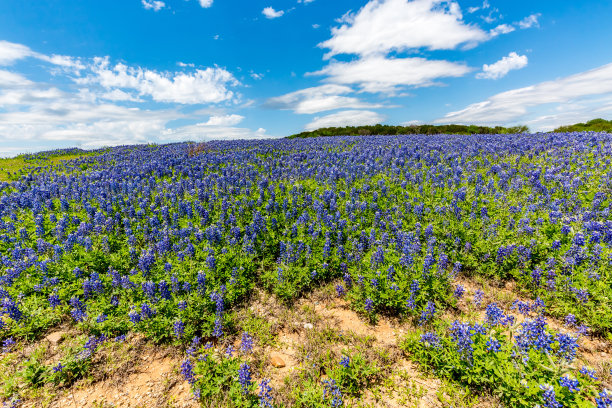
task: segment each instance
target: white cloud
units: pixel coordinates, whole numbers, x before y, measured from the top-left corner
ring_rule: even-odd
[[[152,10],[156,12],[160,10],[166,6],[166,5],[163,1],[153,0],[141,0],[143,7],[148,10]]]
[[[29,150],[74,146],[88,148],[124,144],[172,141],[205,138],[232,138],[267,137],[265,130],[233,127],[245,118],[235,113],[211,114],[210,109],[201,109],[184,113],[176,107],[151,103],[148,109],[134,107],[134,103],[150,101],[178,104],[214,104],[220,102],[239,102],[239,97],[230,88],[239,84],[232,74],[218,66],[194,70],[187,67],[191,72],[161,72],[120,63],[112,65],[108,57],[88,59],[54,55],[49,56],[32,51],[28,47],[2,41],[0,47],[3,64],[8,64],[23,58],[35,58],[45,63],[44,69],[56,76],[65,75],[63,79],[72,80],[74,84],[66,85],[66,81],[59,81],[63,89],[34,81],[19,73],[0,69],[0,151],[15,153]],[[172,126],[178,120],[199,125]]]
[[[73,57],[58,55],[49,56],[32,51],[29,47],[19,44],[4,41],[0,41],[0,64],[9,64],[17,60],[29,57],[36,58],[54,65],[71,70],[77,76],[72,78],[77,83],[83,85],[97,84],[105,88],[110,92],[116,89],[137,91],[140,96],[149,96],[155,101],[187,104],[202,103],[215,103],[232,100],[237,96],[229,88],[239,85],[239,81],[227,70],[216,66],[203,69],[197,69],[193,72],[160,72],[139,67],[131,67],[119,62],[112,67],[108,57],[96,57],[88,61]],[[28,80],[23,76],[6,71],[0,71],[0,81],[6,86],[27,85]],[[191,64],[177,63],[183,67],[191,67]],[[87,72],[85,76],[80,75],[82,70]],[[120,94],[116,93],[107,95],[112,97]]]
[[[135,90],[142,96],[150,96],[154,101],[163,102],[171,102],[184,104],[207,103],[216,103],[231,100],[236,95],[227,88],[240,84],[233,75],[225,69],[217,67],[209,67],[205,69],[197,69],[192,73],[177,72],[173,73],[159,72],[138,67],[130,67],[121,63],[111,66],[108,57],[104,58],[96,58],[90,68],[92,73],[84,78],[76,79],[79,84],[98,84],[108,89],[118,88]]]
[[[488,0],[484,0],[484,1],[481,7],[475,6],[477,7],[469,7],[468,9],[468,13],[471,14],[482,9],[482,10],[490,8],[490,4],[489,4]]]
[[[560,104],[547,112],[541,112],[528,118],[523,122],[531,128],[543,131],[550,131],[560,126],[565,125],[588,121],[598,117],[602,117],[609,118],[612,114],[612,94],[601,96],[596,96],[581,98],[569,103]]]
[[[274,8],[270,7],[265,7],[262,11],[262,13],[266,18],[271,19],[277,18],[283,16],[285,11],[281,10],[276,11]]]
[[[204,8],[208,8],[212,6],[213,2],[213,0],[199,0],[199,4]]]
[[[12,144],[22,146],[19,151],[26,151],[28,146],[38,146],[42,149],[61,146],[76,146],[87,148],[126,144],[222,138],[239,138],[266,137],[265,131],[231,127],[245,119],[241,115],[231,114],[210,116],[206,122],[171,129],[168,124],[178,119],[193,120],[205,112],[195,112],[191,114],[181,113],[171,108],[149,110],[120,106],[105,102],[93,97],[91,92],[86,90],[79,93],[67,93],[54,88],[47,90],[40,84],[35,84],[29,87],[18,90],[0,92],[0,105],[8,109],[4,112],[0,111],[0,151],[6,151]]]
[[[26,86],[30,85],[32,83],[28,79],[21,75],[11,72],[4,70],[0,70],[0,87],[7,88]]]
[[[54,55],[48,56],[40,54],[37,54],[36,57],[42,60],[50,63],[60,67],[67,68],[77,73],[87,68],[81,60],[82,59],[67,56],[59,55]]]
[[[0,142],[17,142],[21,144],[60,143],[89,147],[146,142],[164,129],[165,123],[174,118],[176,113],[169,111],[146,111],[134,108],[127,108],[105,103],[93,103],[77,94],[70,94],[55,90],[51,95],[40,95],[38,100],[33,99],[40,90],[24,90],[20,100],[12,102],[17,103],[29,102],[25,108],[0,113]]]
[[[465,65],[442,60],[429,60],[422,58],[386,58],[379,56],[374,56],[350,62],[333,62],[319,71],[309,74],[313,75],[327,75],[325,81],[338,84],[351,85],[357,85],[363,92],[379,93],[377,92],[392,93],[397,92],[399,87],[408,86],[418,87],[434,85],[436,79],[444,77],[460,77],[472,70]]]
[[[418,120],[411,120],[409,121],[408,121],[400,123],[402,126],[415,126],[422,125],[423,123],[422,121]]]
[[[507,34],[516,30],[513,26],[506,24],[501,24],[490,30],[490,34],[493,38],[501,34]]]
[[[541,109],[553,109],[558,124],[569,123],[561,119],[575,117],[580,113],[586,116],[592,116],[596,109],[606,105],[600,101],[594,104],[594,98],[598,97],[612,103],[612,63],[595,69],[551,81],[542,82],[535,85],[503,92],[495,95],[482,102],[472,104],[462,110],[448,113],[445,117],[435,121],[439,123],[498,123],[502,124],[515,123],[529,123],[530,120],[537,124],[537,117],[541,120],[547,116],[541,114]],[[565,109],[573,105],[573,113]]]
[[[197,125],[204,126],[232,126],[237,124],[241,122],[245,117],[240,115],[234,114],[228,114],[230,115],[216,116],[211,116],[207,122],[201,123]]]
[[[316,29],[320,28],[320,25],[318,24],[312,24],[312,28]]]
[[[517,23],[518,25],[521,29],[525,29],[533,27],[539,27],[539,22],[538,20],[541,15],[542,14],[538,13],[526,17],[522,20]]]
[[[298,3],[307,4],[311,3],[315,0],[298,0]]]
[[[254,131],[250,129],[227,126],[209,126],[205,124],[197,124],[185,126],[175,129],[168,129],[162,132],[161,140],[172,141],[182,140],[187,141],[217,140],[240,139],[255,139],[270,138],[265,129],[259,128]]]
[[[489,39],[488,34],[476,26],[464,23],[459,5],[455,1],[441,0],[371,0],[355,15],[347,15],[343,19],[344,25],[332,29],[332,37],[318,45],[329,50],[325,58],[340,54],[356,54],[362,56],[381,55],[393,51],[404,51],[424,48],[432,50],[454,49],[460,45],[470,46]]]
[[[132,95],[119,89],[115,89],[109,92],[106,92],[100,95],[100,98],[112,101],[122,101],[139,102],[143,102],[143,100],[135,97]]]
[[[47,55],[32,51],[29,47],[21,44],[4,41],[0,41],[0,66],[6,65],[10,65],[19,60],[27,58],[35,58],[63,68],[67,68],[76,73],[86,68],[80,60],[80,59],[72,57],[60,55]]]
[[[34,82],[29,82],[20,88],[6,89],[0,94],[0,107],[12,110],[38,103],[42,103],[51,104],[56,99],[63,97],[63,93],[58,88],[38,88],[33,86]]]
[[[29,47],[19,44],[13,43],[6,41],[0,41],[0,65],[10,65],[16,61],[22,59],[36,55]]]
[[[509,71],[523,68],[527,66],[528,62],[527,56],[523,55],[519,55],[515,52],[511,52],[509,55],[504,57],[500,60],[490,65],[486,64],[483,65],[483,72],[477,74],[476,77],[482,79],[498,79],[504,77]]]
[[[385,106],[380,104],[372,104],[364,102],[355,97],[341,96],[353,92],[352,88],[343,85],[327,84],[323,85],[304,89],[269,99],[265,102],[264,106],[277,109],[288,110],[292,110],[296,113],[301,114],[310,114],[337,109],[348,108],[354,109],[373,108],[380,108]]]
[[[380,123],[385,120],[384,116],[378,113],[372,111],[356,110],[349,110],[345,111],[342,111],[322,117],[315,117],[314,120],[309,123],[305,126],[305,130],[314,130],[319,128],[330,127],[358,126],[361,125],[372,125]]]

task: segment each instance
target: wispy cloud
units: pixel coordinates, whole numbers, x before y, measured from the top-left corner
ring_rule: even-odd
[[[544,126],[536,118],[549,118],[548,126],[553,126],[550,117],[557,117],[557,125],[562,112],[565,119],[582,115],[593,115],[593,111],[609,104],[612,108],[612,63],[594,69],[551,81],[542,82],[531,86],[511,90],[494,95],[484,101],[472,104],[462,110],[451,112],[435,122],[442,123],[480,123],[484,124],[533,123],[540,123],[538,126]],[[543,114],[542,109],[547,110],[548,114]],[[599,102],[593,104],[594,99]]]
[[[5,41],[0,41],[0,65],[10,65],[19,60],[32,56],[36,54],[28,47],[21,44],[18,44]]]
[[[493,37],[495,37],[502,34],[507,34],[512,32],[516,30],[513,26],[506,24],[501,24],[490,30],[489,34]]]
[[[330,84],[307,88],[280,96],[268,99],[263,105],[270,108],[285,110],[292,110],[296,113],[301,114],[312,114],[320,112],[338,109],[347,109],[380,108],[386,106],[382,104],[373,104],[362,101],[355,97],[343,96],[353,92],[353,89],[347,86]]]
[[[539,25],[539,17],[542,15],[539,13],[535,14],[533,14],[526,17],[522,20],[517,23],[518,26],[522,29],[527,29],[533,27],[538,27]]]

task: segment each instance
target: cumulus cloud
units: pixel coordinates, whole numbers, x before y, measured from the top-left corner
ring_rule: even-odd
[[[152,10],[156,12],[160,10],[166,6],[166,5],[163,1],[153,0],[141,0],[143,7],[147,10]]]
[[[222,102],[239,102],[238,96],[229,88],[239,84],[232,74],[217,66],[196,70],[186,66],[191,72],[162,72],[120,63],[111,64],[109,57],[86,59],[37,53],[23,45],[4,42],[0,46],[0,54],[3,64],[7,65],[24,58],[35,58],[43,62],[42,69],[73,82],[69,87],[64,80],[58,87],[32,80],[21,74],[0,69],[0,152],[18,152],[30,149],[44,149],[71,146],[90,148],[113,145],[211,138],[232,138],[267,137],[265,130],[234,127],[245,117],[230,113],[216,113],[210,116],[210,108],[186,112],[181,111],[181,104],[216,104]],[[153,103],[146,105],[149,109],[141,108],[143,102],[163,102],[176,105],[160,105]],[[176,121],[196,124],[176,127]],[[218,107],[214,107],[215,112],[220,112]]]
[[[433,50],[454,49],[461,45],[470,46],[489,39],[488,34],[477,26],[468,24],[463,21],[460,6],[455,1],[441,0],[371,0],[354,15],[348,14],[342,19],[343,25],[332,28],[332,37],[318,45],[322,48],[330,49],[325,58],[340,54],[356,54],[362,56],[386,54],[392,51],[404,51],[423,48]]]
[[[385,107],[381,104],[373,104],[362,101],[355,97],[343,96],[353,92],[353,89],[347,86],[332,84],[323,85],[304,89],[269,99],[263,105],[270,108],[285,110],[292,110],[296,113],[301,114],[312,114],[324,111],[346,108],[356,109]]]
[[[212,6],[213,2],[213,0],[199,0],[199,4],[204,8],[208,8]]]
[[[543,82],[530,86],[500,93],[493,96],[484,101],[472,104],[462,110],[451,112],[435,122],[442,123],[497,123],[501,124],[516,123],[534,123],[540,127],[544,118],[548,118],[548,126],[552,126],[550,117],[555,117],[556,123],[561,124],[568,123],[561,118],[579,117],[580,113],[592,115],[596,108],[602,109],[606,107],[605,100],[612,108],[612,63],[600,67],[556,80]],[[553,114],[545,115],[541,114],[542,109],[552,110]]]
[[[262,13],[266,18],[271,19],[278,18],[284,15],[284,11],[280,10],[276,11],[274,8],[270,7],[265,7],[262,11]]]
[[[138,67],[131,67],[121,63],[111,65],[109,58],[96,58],[90,68],[92,73],[76,81],[82,84],[98,84],[107,89],[117,88],[135,90],[140,96],[150,96],[154,101],[163,102],[171,102],[184,104],[207,103],[216,103],[231,100],[235,94],[228,88],[239,84],[236,78],[228,71],[219,67],[209,67],[205,69],[196,69],[193,73],[177,72],[159,72]]]
[[[328,127],[359,126],[360,125],[372,125],[380,123],[386,118],[377,112],[362,110],[347,110],[320,117],[315,117],[314,120],[309,123],[305,126],[305,130],[314,130],[319,128]]]
[[[509,55],[504,57],[500,60],[490,65],[484,63],[482,72],[478,73],[475,77],[482,79],[498,79],[504,77],[509,71],[523,68],[527,66],[528,62],[527,56],[523,55],[519,55],[515,52],[511,52]]]
[[[444,77],[461,77],[472,70],[465,65],[442,60],[430,60],[423,58],[386,58],[379,55],[348,62],[332,62],[321,70],[309,75],[327,75],[325,81],[338,84],[349,85],[357,85],[361,91],[375,93],[382,92],[393,93],[403,86],[421,87],[434,85],[436,79]]]

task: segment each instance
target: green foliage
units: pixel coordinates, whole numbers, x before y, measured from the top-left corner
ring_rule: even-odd
[[[25,382],[30,386],[36,387],[42,384],[47,376],[48,370],[46,366],[40,361],[36,358],[31,358],[24,363],[22,368],[21,375]]]
[[[371,362],[365,359],[361,353],[347,355],[343,357],[349,363],[345,366],[338,363],[328,373],[329,377],[335,379],[344,394],[354,396],[361,396],[362,392],[376,382],[380,380],[380,375],[381,369]]]
[[[91,358],[80,358],[77,356],[72,356],[61,363],[63,368],[57,371],[52,370],[46,370],[49,374],[48,380],[56,385],[69,386],[79,379],[87,376],[91,365]]]
[[[433,371],[439,376],[479,392],[487,392],[497,397],[507,406],[528,408],[544,403],[542,386],[548,385],[553,387],[557,400],[565,406],[580,407],[591,407],[591,401],[598,391],[600,384],[587,375],[581,374],[576,367],[555,354],[558,349],[554,344],[550,353],[531,348],[527,351],[519,349],[512,341],[516,334],[513,329],[490,329],[488,333],[478,333],[472,336],[471,352],[467,354],[459,349],[458,344],[447,333],[447,328],[442,325],[436,330],[440,340],[439,344],[431,344],[421,339],[422,331],[415,331],[405,337],[400,346],[410,357],[424,368]],[[579,391],[570,392],[569,388],[561,386],[560,380],[563,376],[579,380]],[[498,340],[500,346],[498,352],[489,348],[490,339]]]
[[[588,131],[601,132],[605,132],[612,133],[612,120],[607,120],[599,118],[588,121],[589,122],[584,123],[579,123],[571,125],[563,126],[556,128],[553,132],[584,132]]]
[[[240,358],[231,357],[217,353],[207,353],[198,359],[194,371],[197,376],[197,380],[193,385],[194,390],[200,401],[206,404],[211,404],[231,401],[231,406],[242,408],[258,406],[258,399],[255,393],[255,383],[241,384],[239,380],[239,371],[240,367],[243,362]]]
[[[9,158],[0,158],[0,182],[5,181],[16,181],[25,175],[32,171],[39,171],[43,168],[52,169],[60,169],[65,162],[72,161],[79,162],[75,167],[82,171],[87,170],[90,166],[85,162],[80,162],[79,159],[94,156],[108,149],[104,149],[93,151],[88,151],[76,148],[62,149],[32,154],[24,154]]]
[[[471,125],[458,125],[454,124],[444,125],[423,125],[397,126],[377,124],[378,125],[360,126],[332,127],[322,128],[312,131],[303,132],[289,136],[287,138],[302,138],[328,136],[357,136],[380,135],[435,134],[498,134],[527,133],[529,130],[527,126],[503,127],[499,126],[491,127]]]

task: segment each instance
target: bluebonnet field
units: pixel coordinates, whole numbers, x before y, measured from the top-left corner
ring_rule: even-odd
[[[80,349],[53,365],[23,363],[15,372],[34,386],[67,386],[85,374],[99,347],[137,332],[158,343],[171,343],[185,350],[181,371],[192,387],[193,395],[205,403],[223,392],[234,406],[280,406],[264,370],[251,365],[250,357],[258,338],[241,329],[234,310],[248,300],[255,287],[262,288],[288,304],[317,287],[328,285],[371,323],[384,316],[395,316],[410,324],[413,330],[398,344],[406,355],[437,376],[495,396],[507,407],[612,407],[612,392],[605,390],[608,380],[580,360],[582,341],[590,336],[609,343],[612,338],[612,135],[601,133],[338,137],[285,140],[212,142],[196,147],[192,144],[117,147],[67,162],[60,167],[35,169],[17,181],[0,183],[0,336],[4,356],[15,353],[59,324],[67,322],[89,336]],[[359,392],[369,374],[368,363],[348,354],[327,366],[324,382],[308,379],[310,388],[296,396],[290,405],[316,407],[342,406]],[[465,295],[461,277],[481,277],[496,283],[514,282],[516,297],[511,308],[484,302],[479,291],[471,301],[480,312],[474,320],[446,320]],[[17,407],[22,396],[19,386],[4,386],[1,397]]]

